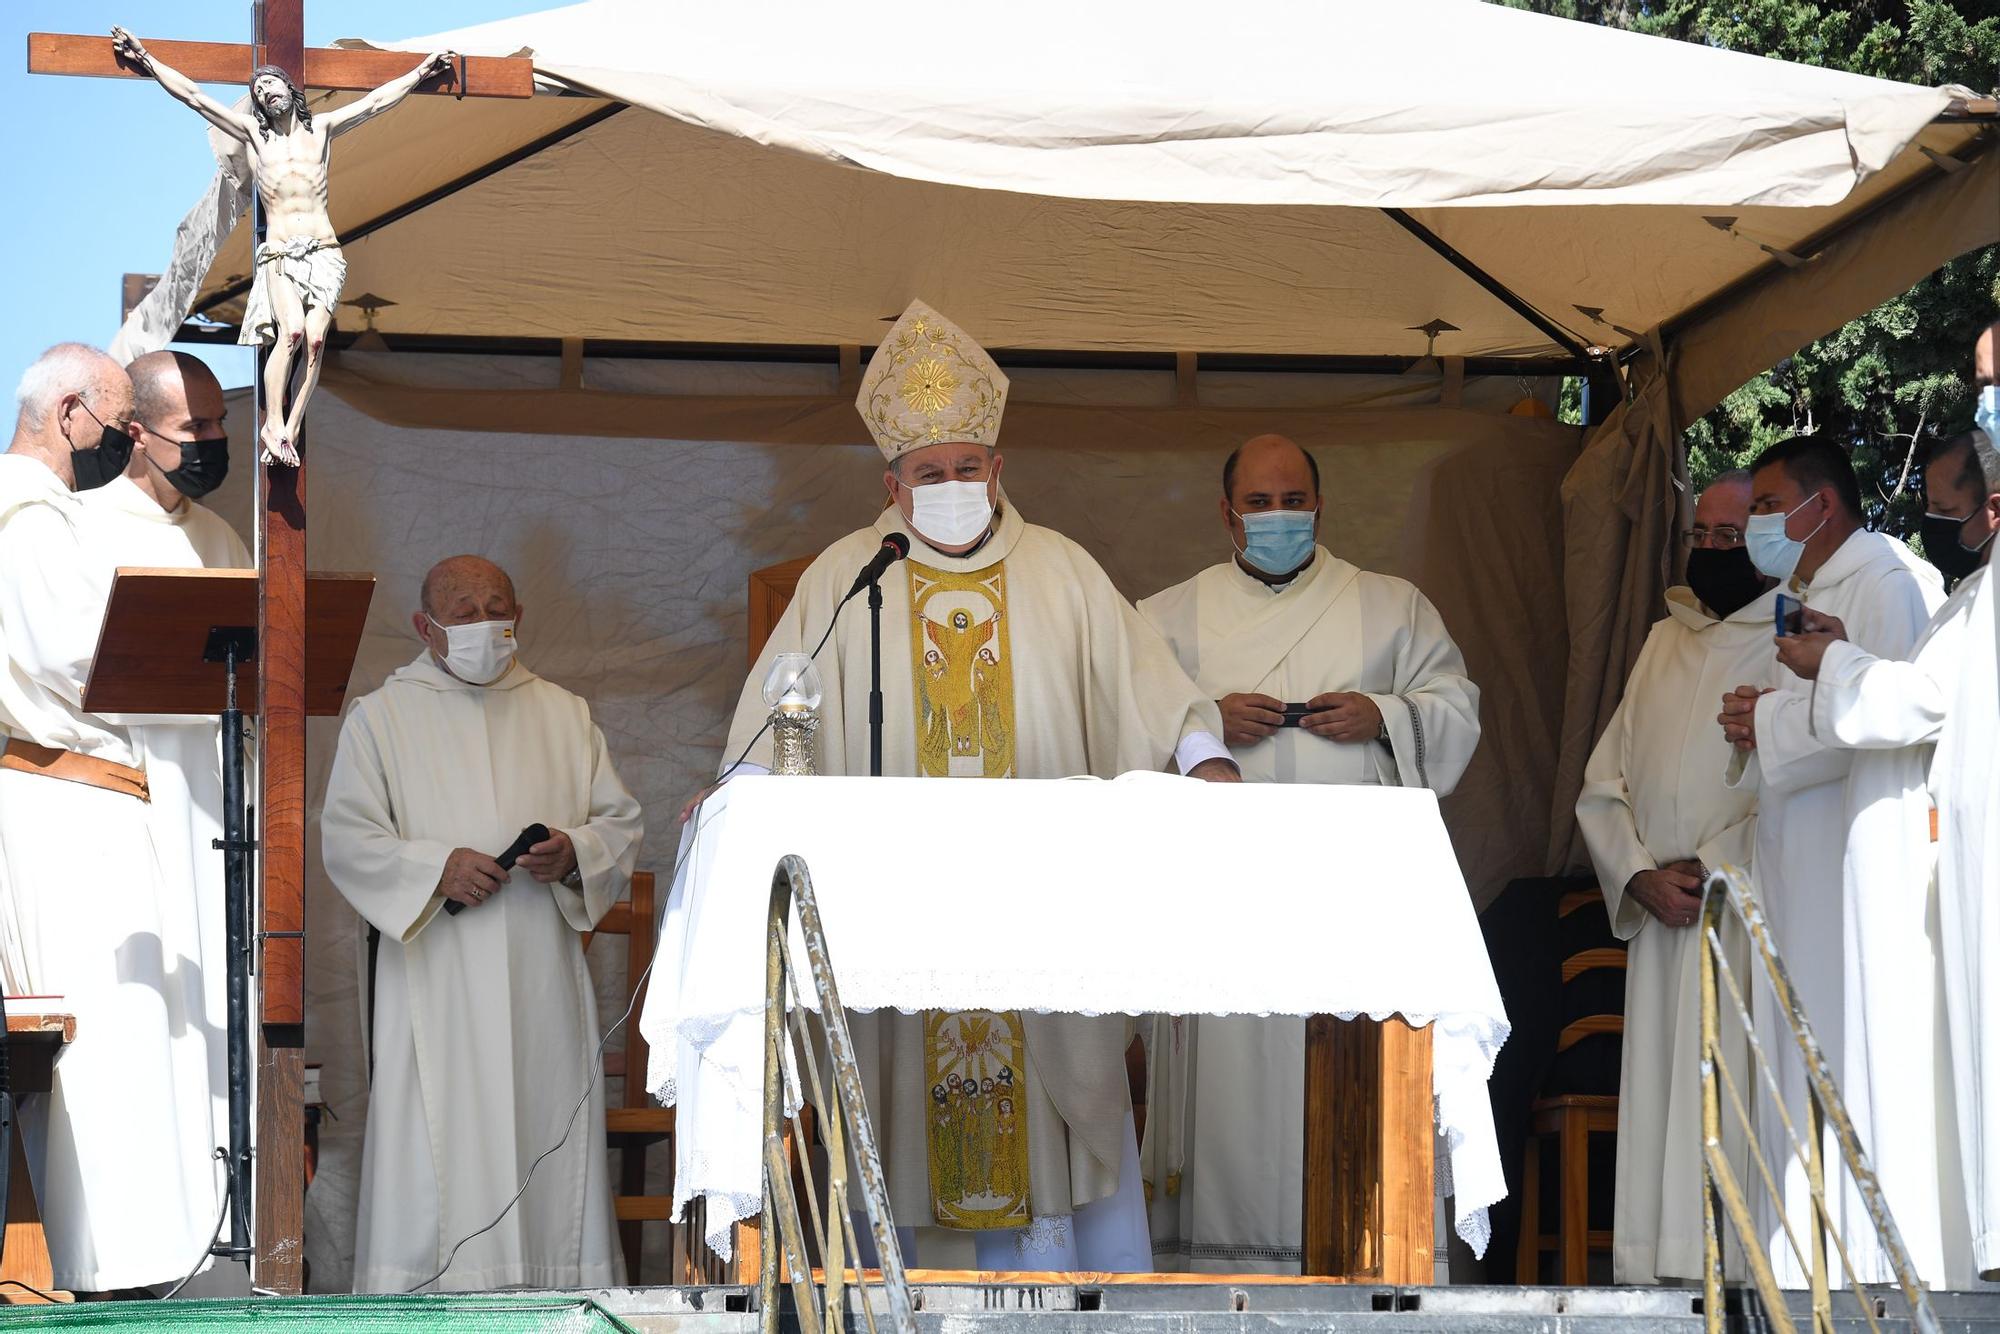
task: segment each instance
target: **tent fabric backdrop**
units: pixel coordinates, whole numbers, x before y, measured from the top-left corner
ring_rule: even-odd
[[[588,434],[590,390],[578,394],[576,434],[552,435],[411,429],[369,415],[368,381],[417,380],[450,399],[505,395],[548,380],[548,363],[531,359],[349,354],[311,414],[311,568],[374,571],[379,579],[349,698],[365,693],[420,650],[409,624],[421,575],[438,558],[466,550],[492,556],[512,572],[523,606],[522,655],[538,672],[588,698],[622,776],[645,805],[648,835],[641,866],[669,871],[680,805],[713,775],[745,665],[749,572],[818,549],[872,519],[882,501],[881,461],[854,416],[831,443],[753,443]],[[1284,398],[1326,399],[1322,376],[1223,382],[1219,395],[1261,393],[1269,410],[1175,412],[1189,429],[1165,448],[1151,408],[1079,406],[1056,437],[1021,430],[1023,402],[1012,407],[1006,436],[1009,494],[1029,520],[1057,528],[1089,548],[1128,597],[1144,596],[1229,555],[1216,505],[1223,454],[1264,422],[1280,422],[1317,454],[1327,500],[1321,540],[1349,560],[1414,579],[1437,604],[1483,690],[1484,738],[1470,773],[1444,808],[1459,859],[1481,903],[1510,877],[1538,872],[1545,848],[1562,680],[1547,668],[1564,657],[1559,481],[1578,455],[1579,429],[1500,410],[1521,394],[1516,380],[1468,381],[1461,406],[1290,408]],[[361,923],[327,881],[318,861],[318,821],[339,720],[309,723],[308,1060],[323,1064],[322,1091],[336,1119],[323,1122],[319,1173],[308,1196],[307,1250],[316,1291],[341,1290],[351,1281],[354,1211],[366,1097]],[[606,1025],[623,1012],[623,945],[614,938],[590,951]],[[1089,401],[1126,393],[1114,380],[1044,376],[1032,397]],[[251,470],[239,469],[214,502],[238,527],[250,528]],[[703,369],[702,378],[739,392],[787,372],[747,365]],[[686,368],[638,362],[621,368],[624,383],[685,379]],[[1424,396],[1424,381],[1360,385],[1360,395]],[[648,1264],[661,1274],[660,1228],[648,1228]],[[248,411],[237,411],[235,447],[248,457]]]

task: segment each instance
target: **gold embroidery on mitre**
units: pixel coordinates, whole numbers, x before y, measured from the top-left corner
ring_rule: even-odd
[[[949,321],[919,301],[912,303],[871,358],[855,404],[878,447],[890,460],[915,447],[942,442],[963,442],[995,446],[1005,404],[1008,379],[978,344]]]
[[[1028,1129],[1025,1093],[1025,1033],[1018,1013],[929,1011],[925,1013],[925,1073],[930,1103],[927,1124],[927,1154],[935,1223],[943,1228],[980,1230],[1023,1226],[1031,1222]]]
[[[912,560],[907,562],[910,593],[918,776],[1003,778],[1016,776],[1016,736],[1004,560],[978,572],[942,572]]]

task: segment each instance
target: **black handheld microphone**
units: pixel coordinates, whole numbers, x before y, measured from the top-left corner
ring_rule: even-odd
[[[865,588],[878,580],[891,564],[907,556],[910,548],[909,538],[900,532],[890,532],[884,536],[879,550],[857,577],[842,601],[850,599]]]
[[[550,831],[545,824],[535,823],[524,828],[514,842],[494,859],[505,870],[511,871],[519,857],[535,845],[550,838]],[[448,900],[444,906],[445,913],[455,916],[469,906],[458,900]]]

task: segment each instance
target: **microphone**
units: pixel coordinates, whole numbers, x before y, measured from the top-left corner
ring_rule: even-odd
[[[884,536],[880,548],[868,564],[861,571],[848,591],[843,600],[851,599],[863,589],[877,581],[890,565],[908,555],[910,544],[908,537],[898,532],[890,532]]]
[[[510,846],[494,859],[505,870],[511,871],[520,856],[535,845],[550,838],[550,831],[545,824],[535,823],[525,827]],[[443,910],[450,915],[456,915],[469,906],[458,900],[447,900]]]

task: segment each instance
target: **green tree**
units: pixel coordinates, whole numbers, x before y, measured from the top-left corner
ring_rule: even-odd
[[[1989,246],[1953,260],[1911,289],[1811,344],[1739,388],[1685,432],[1691,475],[1697,487],[1779,439],[1810,429],[1842,442],[1852,452],[1873,526],[1908,536],[1922,510],[1921,480],[1911,462],[1925,442],[1969,428],[1973,406],[1970,376],[1971,341],[2000,308],[2000,247]],[[1853,0],[1841,5],[1798,0],[1494,0],[1515,8],[1867,75],[1930,85],[1953,83],[1990,91],[2000,73],[2000,0]]]

